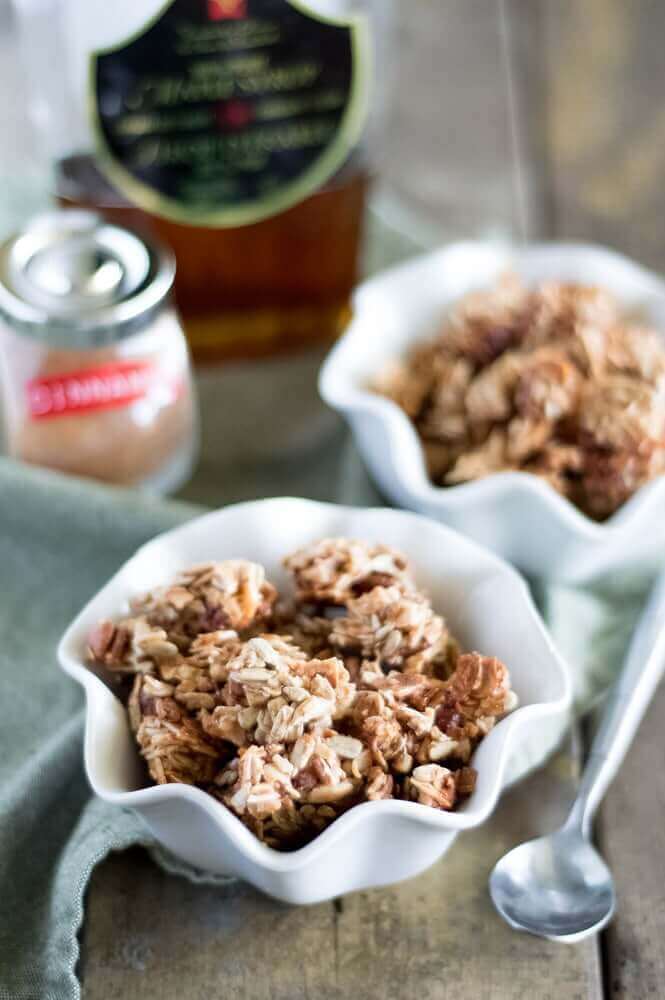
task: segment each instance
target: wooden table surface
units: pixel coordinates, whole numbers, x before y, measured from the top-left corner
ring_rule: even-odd
[[[600,938],[573,946],[560,946],[509,931],[493,913],[487,894],[487,876],[495,860],[509,847],[558,823],[574,791],[577,756],[569,746],[544,769],[505,795],[497,812],[483,828],[462,835],[445,858],[424,875],[408,883],[308,908],[293,908],[268,900],[241,883],[224,890],[198,887],[163,873],[139,850],[110,858],[96,871],[88,894],[81,963],[84,1000],[236,998],[242,1000],[357,998],[545,1000],[639,999],[665,997],[665,839],[662,833],[665,798],[662,729],[665,718],[665,691],[661,691],[603,808],[597,835],[616,877],[620,905],[614,923]],[[384,179],[445,238],[494,232],[519,237],[593,240],[613,245],[648,265],[665,270],[665,228],[661,215],[665,182],[665,4],[644,0],[411,0],[400,5],[398,33],[399,69],[383,166]],[[320,456],[291,474],[291,492],[316,495],[311,472]],[[222,488],[215,494],[213,467],[188,492],[211,502],[229,498]]]

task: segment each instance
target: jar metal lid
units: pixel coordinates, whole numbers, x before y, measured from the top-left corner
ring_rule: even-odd
[[[39,216],[0,246],[0,315],[19,332],[62,346],[98,346],[115,341],[140,329],[162,303],[171,290],[175,273],[174,257],[161,246],[146,242],[131,231],[108,223],[92,212],[72,209],[49,212]]]

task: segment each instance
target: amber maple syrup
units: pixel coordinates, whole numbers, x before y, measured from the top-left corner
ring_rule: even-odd
[[[128,203],[104,178],[91,155],[77,155],[61,160],[57,168],[59,197],[62,204],[93,208],[112,221],[158,237],[173,249],[177,263],[175,294],[195,362],[208,363],[231,359],[263,356],[329,343],[339,334],[349,316],[350,293],[356,281],[364,211],[369,179],[366,170],[348,163],[328,184],[290,209],[258,222],[238,227],[217,228],[185,224],[154,215]]]

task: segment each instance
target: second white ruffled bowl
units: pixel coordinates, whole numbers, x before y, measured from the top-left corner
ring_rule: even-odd
[[[625,257],[604,248],[585,244],[542,244],[519,249],[479,243],[459,243],[416,258],[363,284],[355,295],[353,320],[321,369],[319,388],[323,399],[349,421],[361,456],[380,491],[394,504],[434,517],[488,546],[529,574],[579,584],[611,570],[660,565],[665,547],[665,475],[642,488],[605,523],[592,521],[539,477],[521,472],[498,473],[454,488],[434,486],[428,477],[419,440],[411,422],[396,404],[369,391],[370,381],[387,362],[404,355],[412,344],[436,333],[449,307],[470,290],[490,287],[505,270],[513,270],[528,284],[552,279],[602,285],[612,292],[627,310],[639,313],[646,323],[665,333],[665,282]]]

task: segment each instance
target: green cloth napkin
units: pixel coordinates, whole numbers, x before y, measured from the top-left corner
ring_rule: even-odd
[[[0,460],[0,859],[0,999],[5,1000],[69,1000],[80,995],[75,969],[78,953],[77,934],[83,915],[83,895],[93,866],[109,852],[138,843],[150,845],[152,838],[137,816],[127,810],[114,809],[92,797],[82,767],[83,704],[80,689],[59,671],[54,648],[68,622],[114,571],[143,541],[197,513],[196,507],[154,501],[77,482]]]
[[[92,798],[82,768],[83,707],[80,689],[58,670],[54,649],[65,627],[86,601],[143,541],[199,512],[197,507],[161,502],[74,481],[0,460],[0,789],[0,1000],[73,1000],[81,995],[75,971],[78,954],[77,934],[83,917],[83,896],[92,869],[108,852],[136,844],[154,846],[149,832],[133,812],[112,807]],[[601,584],[592,591],[580,592],[563,588],[540,588],[539,599],[559,644],[574,669],[580,707],[588,705],[606,687],[620,661],[627,637],[643,600],[648,580],[636,578],[628,583]],[[204,877],[158,853],[158,862],[191,878]],[[357,487],[356,502],[372,501]],[[349,503],[354,499],[347,495],[337,498]]]

